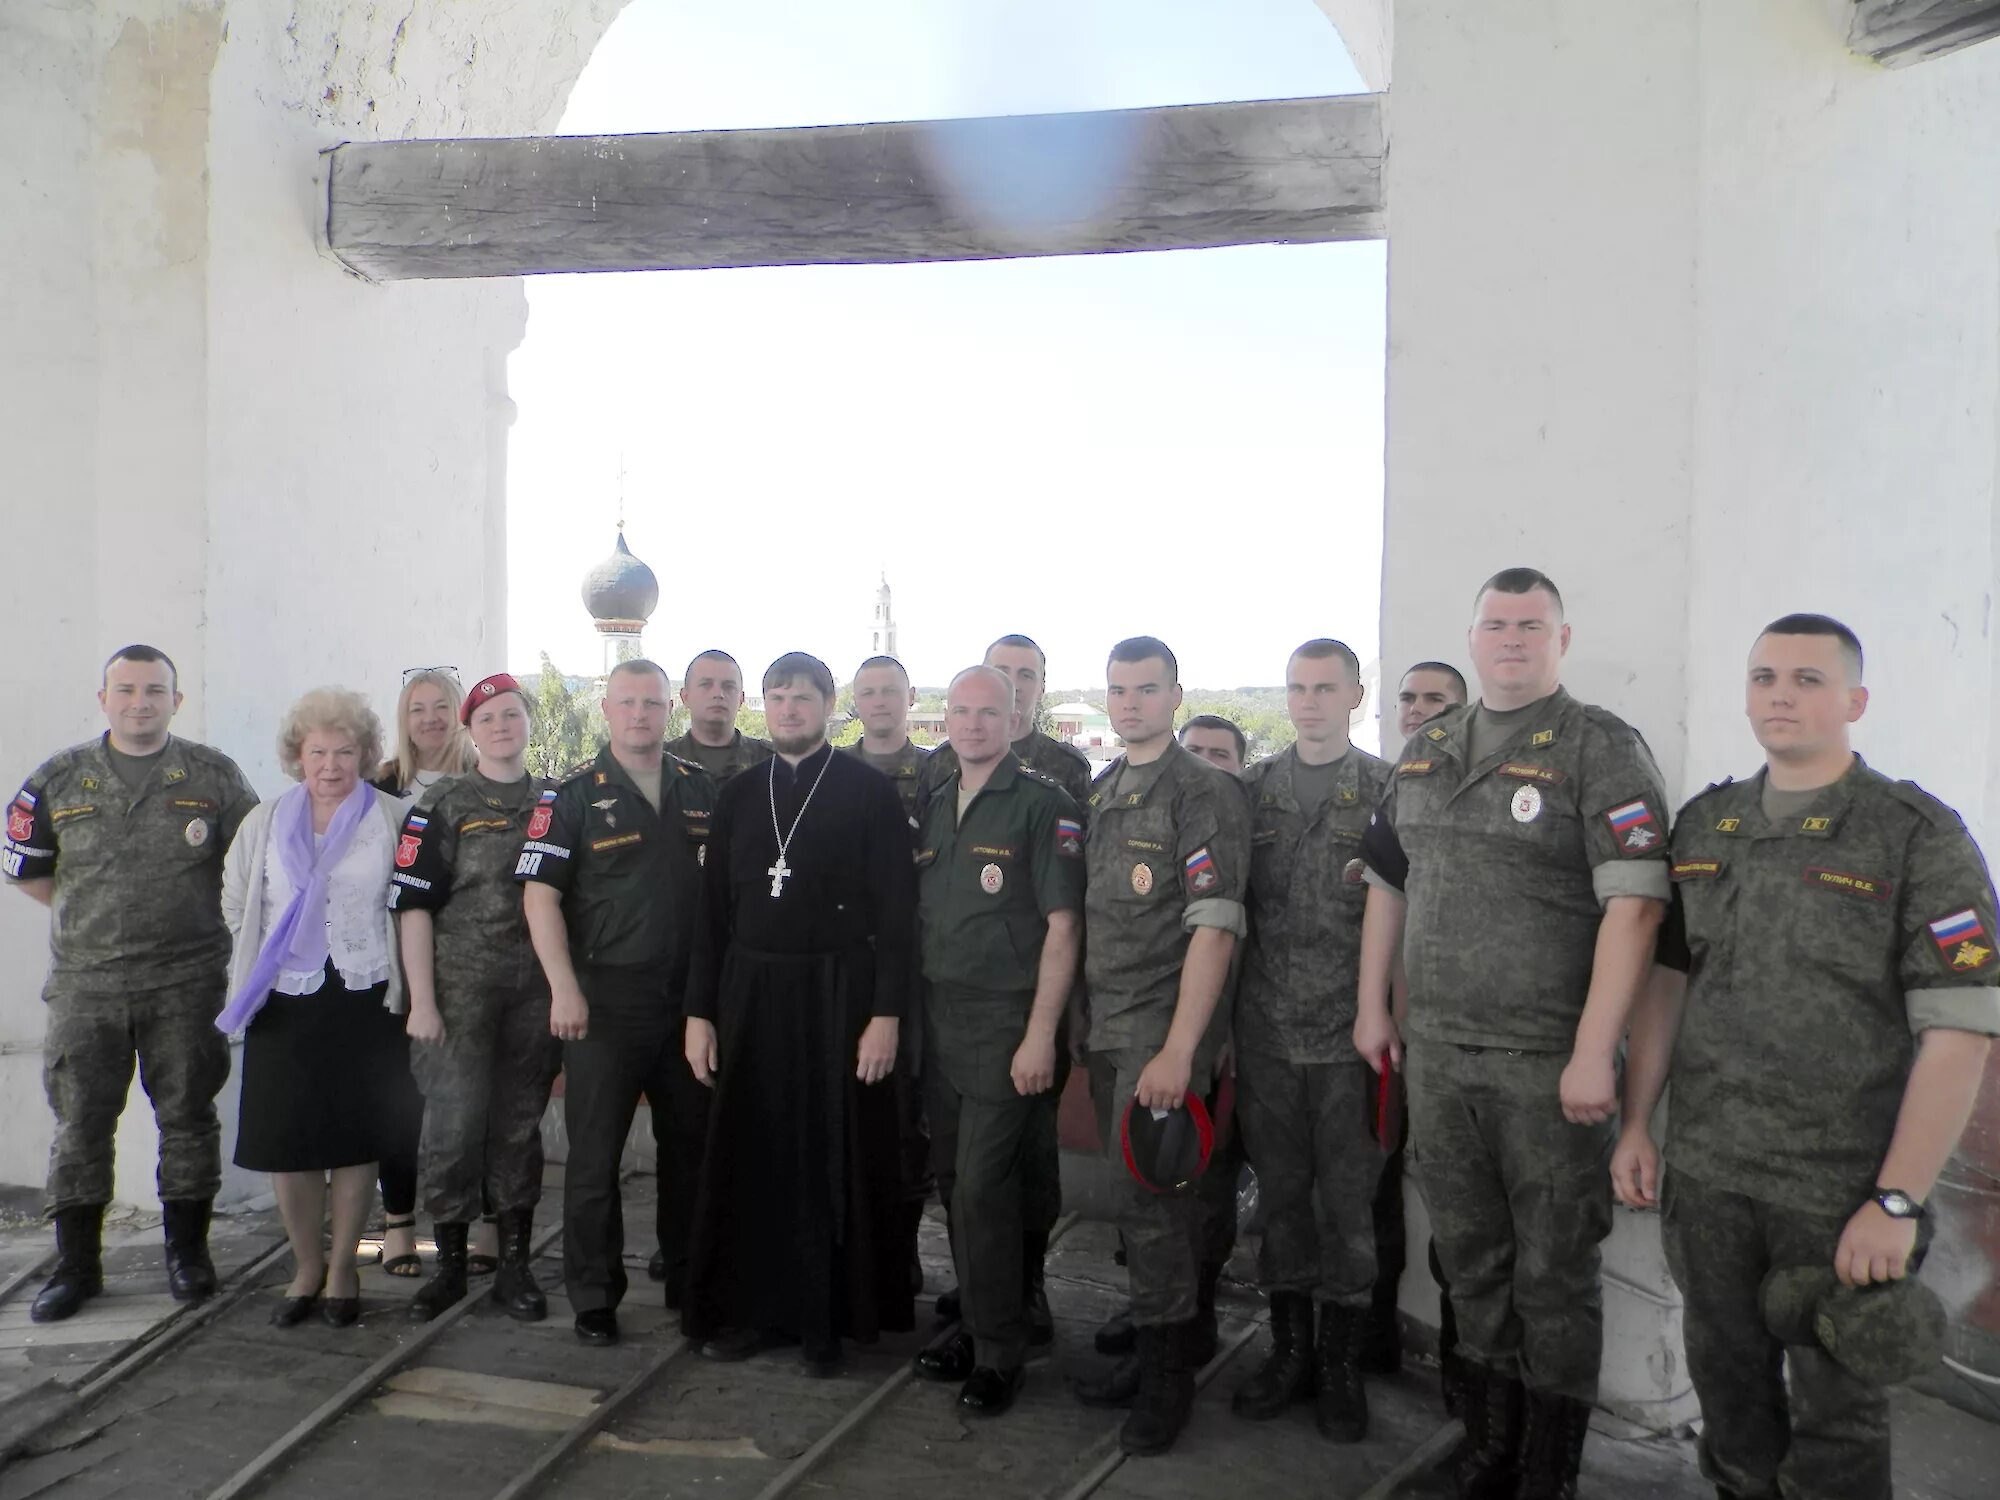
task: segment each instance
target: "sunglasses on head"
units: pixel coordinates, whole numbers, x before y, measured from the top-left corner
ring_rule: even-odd
[[[414,677],[429,673],[439,673],[449,676],[455,684],[460,680],[459,668],[451,665],[435,665],[408,668],[403,671],[403,682],[406,686]]]

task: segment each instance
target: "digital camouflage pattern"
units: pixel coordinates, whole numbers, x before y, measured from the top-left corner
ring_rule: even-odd
[[[1799,816],[1772,822],[1761,811],[1765,773],[1710,788],[1684,807],[1672,841],[1675,902],[1660,939],[1660,960],[1689,974],[1685,1011],[1673,1060],[1665,1152],[1670,1165],[1733,1193],[1844,1218],[1871,1194],[1894,1130],[1921,1031],[1934,1027],[2000,1035],[2000,943],[1992,882],[1979,850],[1955,812],[1911,783],[1890,780],[1857,758],[1851,770]]]
[[[736,731],[729,747],[717,749],[702,745],[695,740],[691,730],[666,743],[665,750],[669,756],[694,764],[704,770],[718,788],[746,770],[764,763],[775,753],[770,741]]]
[[[844,747],[844,751],[887,776],[895,786],[905,814],[914,830],[919,823],[921,778],[930,752],[908,739],[894,757],[878,757],[865,750],[860,740]]]

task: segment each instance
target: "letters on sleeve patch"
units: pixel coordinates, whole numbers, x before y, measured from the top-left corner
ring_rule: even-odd
[[[1184,862],[1186,882],[1191,893],[1199,895],[1214,887],[1220,879],[1209,849],[1204,846],[1188,856]]]
[[[526,830],[526,838],[531,841],[543,839],[552,825],[553,813],[553,804],[559,794],[555,789],[543,791],[533,812]]]
[[[1976,909],[1969,908],[1928,923],[1929,931],[1949,969],[1961,973],[1978,971],[1993,963],[1995,954]]]
[[[1416,776],[1430,774],[1435,770],[1435,761],[1428,759],[1403,762],[1397,766],[1396,773],[1400,776]]]
[[[1058,818],[1056,827],[1058,855],[1069,858],[1081,858],[1083,853],[1084,829],[1079,821],[1067,818]]]
[[[1879,902],[1887,900],[1892,890],[1890,883],[1861,875],[1819,867],[1807,867],[1802,877],[1808,884],[1865,897]]]
[[[1661,836],[1654,812],[1643,798],[1612,809],[1604,815],[1609,825],[1619,853],[1624,856],[1643,854],[1659,841]]]

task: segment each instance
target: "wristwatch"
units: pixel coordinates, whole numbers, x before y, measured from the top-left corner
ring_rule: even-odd
[[[1925,1216],[1925,1207],[1904,1191],[1891,1188],[1880,1189],[1872,1200],[1891,1218],[1902,1220],[1916,1220]]]

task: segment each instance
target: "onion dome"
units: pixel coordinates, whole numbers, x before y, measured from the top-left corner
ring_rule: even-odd
[[[583,603],[596,621],[645,622],[659,602],[659,585],[653,570],[630,552],[621,528],[612,554],[585,574],[581,591]]]

